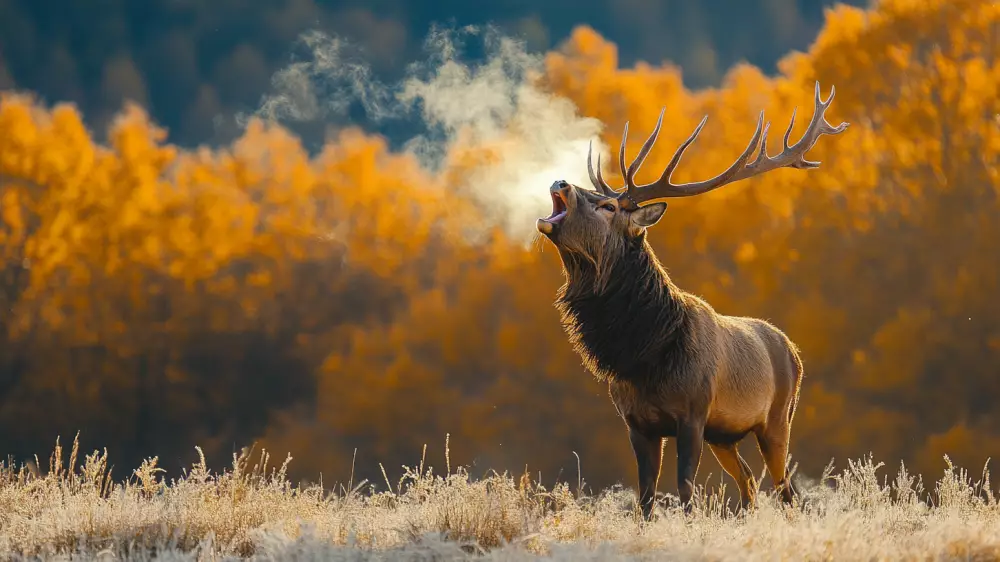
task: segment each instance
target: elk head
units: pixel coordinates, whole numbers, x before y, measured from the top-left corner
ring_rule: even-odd
[[[790,146],[788,142],[795,119],[795,110],[784,136],[782,152],[773,157],[767,155],[766,140],[770,124],[763,124],[763,110],[759,115],[756,129],[746,149],[727,170],[713,178],[698,182],[675,184],[670,179],[685,150],[696,140],[707,120],[707,115],[676,151],[660,178],[649,184],[637,185],[634,180],[636,173],[651,149],[660,130],[664,113],[662,109],[654,129],[631,164],[625,165],[625,151],[628,127],[626,123],[619,151],[619,165],[626,185],[620,192],[612,189],[602,175],[600,156],[598,156],[596,174],[592,161],[592,150],[588,152],[588,170],[594,190],[584,189],[561,180],[555,182],[549,187],[554,209],[549,217],[537,219],[536,226],[559,250],[564,257],[577,256],[599,267],[631,240],[642,238],[646,228],[658,222],[667,208],[664,202],[648,203],[656,199],[699,195],[726,185],[780,168],[810,169],[819,167],[820,162],[806,160],[805,155],[823,135],[836,135],[849,127],[846,122],[834,127],[823,117],[835,94],[835,87],[826,101],[821,100],[819,82],[815,87],[815,102],[814,113],[807,129],[799,141]],[[751,162],[751,155],[759,148],[757,155]]]

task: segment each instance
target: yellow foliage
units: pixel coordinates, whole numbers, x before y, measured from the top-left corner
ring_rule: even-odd
[[[481,204],[460,189],[464,179],[503,155],[510,140],[458,142],[440,174],[429,173],[410,155],[392,152],[384,139],[347,129],[312,156],[289,131],[254,120],[230,147],[189,151],[172,146],[139,106],[127,106],[109,131],[107,147],[93,141],[73,107],[43,108],[28,97],[0,96],[0,247],[4,344],[0,354],[0,425],[26,427],[16,447],[48,441],[58,428],[100,427],[109,439],[130,447],[155,434],[213,439],[219,453],[234,439],[266,438],[274,449],[288,443],[306,473],[333,466],[335,477],[347,476],[355,446],[388,465],[451,432],[468,460],[493,455],[496,468],[535,465],[554,475],[579,451],[594,481],[627,480],[634,469],[624,434],[603,389],[588,377],[566,340],[551,302],[561,280],[556,252],[537,243],[528,249],[482,221]],[[939,454],[996,445],[996,436],[956,430],[959,417],[978,427],[1000,427],[995,408],[1000,308],[997,301],[1000,179],[1000,58],[998,3],[968,0],[882,1],[869,11],[838,5],[808,53],[790,54],[773,78],[746,64],[732,69],[721,88],[690,92],[673,65],[619,68],[616,46],[588,27],[578,27],[559,51],[548,53],[539,83],[603,123],[603,142],[616,148],[624,121],[631,121],[627,155],[634,156],[664,106],[665,125],[637,180],[652,181],[706,113],[710,121],[673,177],[681,182],[717,175],[745,148],[762,109],[770,122],[769,153],[776,154],[794,107],[793,143],[806,127],[816,81],[838,93],[827,119],[852,123],[846,134],[814,147],[808,158],[823,162],[819,171],[781,170],[700,197],[677,201],[648,235],[676,282],[705,297],[722,313],[768,317],[802,347],[807,373],[791,451],[814,474],[834,455],[901,455],[926,470]]]

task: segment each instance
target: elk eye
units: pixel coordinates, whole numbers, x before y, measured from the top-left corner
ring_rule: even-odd
[[[610,212],[615,212],[615,207],[611,204],[607,204],[607,203],[599,206],[600,209],[602,209],[606,210]]]

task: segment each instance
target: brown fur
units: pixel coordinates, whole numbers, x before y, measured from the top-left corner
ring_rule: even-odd
[[[551,187],[555,207],[567,211],[561,220],[539,220],[539,228],[559,250],[567,282],[559,289],[556,303],[569,339],[591,373],[608,384],[611,400],[626,424],[637,461],[640,505],[644,516],[650,518],[660,469],[663,439],[677,437],[679,496],[688,510],[703,446],[707,442],[723,468],[736,480],[744,508],[755,503],[756,482],[746,462],[737,452],[737,443],[746,435],[753,434],[783,501],[791,503],[795,494],[785,471],[789,437],[803,371],[797,347],[776,327],[760,319],[719,315],[707,302],[675,286],[646,241],[646,228],[659,220],[667,205],[658,202],[631,210],[624,209],[615,198],[559,181]]]

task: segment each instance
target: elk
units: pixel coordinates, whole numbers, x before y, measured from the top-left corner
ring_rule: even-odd
[[[726,171],[708,180],[676,185],[670,179],[685,150],[695,141],[707,121],[707,115],[676,151],[658,180],[638,186],[633,179],[659,133],[665,108],[634,161],[625,167],[626,122],[618,156],[625,189],[614,191],[603,177],[599,155],[595,174],[590,147],[587,168],[594,191],[560,180],[551,184],[552,214],[537,220],[536,228],[557,248],[566,282],[558,289],[555,305],[571,344],[597,381],[607,382],[612,403],[625,423],[637,464],[639,503],[644,519],[651,519],[665,438],[676,438],[678,491],[685,513],[690,513],[695,478],[706,441],[724,470],[738,483],[741,510],[754,507],[758,484],[736,445],[752,432],[782,502],[792,504],[797,494],[786,473],[790,431],[803,375],[803,365],[798,348],[781,330],[763,319],[718,314],[706,301],[675,286],[646,239],[646,229],[660,221],[668,205],[655,199],[694,196],[780,168],[813,169],[821,164],[804,158],[822,135],[837,135],[850,124],[830,125],[823,115],[834,99],[835,87],[824,102],[816,82],[814,114],[800,141],[788,144],[795,116],[793,111],[780,155],[767,155],[766,138],[770,123],[762,127],[765,112],[760,111],[756,129],[746,149]]]

